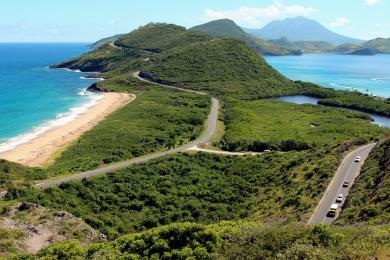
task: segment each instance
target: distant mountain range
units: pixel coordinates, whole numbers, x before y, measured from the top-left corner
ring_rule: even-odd
[[[277,45],[294,50],[299,50],[305,53],[331,53],[338,54],[361,55],[390,54],[390,38],[388,39],[379,38],[365,42],[361,44],[343,44],[336,46],[327,42],[323,41],[291,41],[285,37],[281,37],[283,38],[268,41],[276,45]]]
[[[359,44],[363,43],[363,40],[353,38],[341,35],[333,32],[314,20],[301,17],[297,17],[295,18],[288,18],[283,20],[279,20],[273,21],[269,23],[261,29],[243,29],[247,32],[257,37],[268,40],[279,39],[283,37],[287,37],[291,41],[324,41],[330,43],[334,45],[347,44],[345,43],[354,44]]]
[[[223,19],[210,22],[191,28],[190,31],[195,31],[204,32],[214,37],[227,37],[241,40],[247,43],[250,47],[254,48],[257,52],[263,55],[300,55],[303,53],[299,50],[293,50],[273,43],[256,37],[247,33],[233,21],[228,19]]]
[[[271,22],[261,29],[244,29],[238,26],[234,21],[227,19],[223,19],[210,22],[189,29],[189,31],[206,33],[213,37],[222,37],[238,39],[243,41],[256,50],[259,54],[279,56],[280,55],[300,55],[303,53],[331,53],[340,54],[363,55],[390,54],[390,39],[378,38],[365,42],[361,40],[348,37],[337,34],[329,30],[317,22],[313,20],[301,17],[296,17],[283,20]],[[92,48],[97,49],[110,42],[117,41],[118,43],[125,34],[120,34],[102,39],[91,45]]]

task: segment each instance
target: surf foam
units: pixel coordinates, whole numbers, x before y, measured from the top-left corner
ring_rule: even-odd
[[[33,127],[30,131],[8,139],[4,142],[0,144],[0,154],[11,150],[22,144],[29,142],[48,131],[58,127],[66,124],[78,118],[82,114],[88,111],[88,109],[97,104],[97,103],[104,95],[89,92],[85,89],[78,93],[82,96],[88,96],[88,102],[82,104],[78,106],[71,108],[67,112],[58,114],[56,115],[56,119],[47,121],[37,126]]]

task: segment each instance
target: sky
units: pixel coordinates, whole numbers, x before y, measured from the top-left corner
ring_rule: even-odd
[[[15,1],[3,0],[0,6],[0,42],[93,42],[102,38],[120,33],[126,33],[150,22],[160,22],[173,23],[187,27],[193,26],[216,19],[229,18],[235,21],[238,25],[249,28],[260,28],[272,20],[283,19],[289,17],[302,16],[314,19],[334,31],[348,36],[367,40],[378,37],[390,37],[390,0],[238,0],[196,0],[192,1],[176,0],[77,0],[56,1],[50,0],[19,0]]]

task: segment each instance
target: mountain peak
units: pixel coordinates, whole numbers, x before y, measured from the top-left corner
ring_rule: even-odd
[[[249,29],[247,31],[258,37],[269,39],[279,39],[282,37],[286,37],[292,41],[323,41],[331,43],[337,45],[348,43],[358,44],[363,42],[362,40],[356,39],[335,33],[328,29],[315,20],[301,16],[298,16],[293,18],[287,18],[283,20],[278,20],[270,22],[261,29],[257,30]]]

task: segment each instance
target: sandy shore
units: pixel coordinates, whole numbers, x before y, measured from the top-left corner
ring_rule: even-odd
[[[89,130],[101,121],[109,114],[135,99],[135,95],[120,93],[104,93],[102,98],[97,101],[97,104],[91,107],[84,113],[80,115],[74,120],[62,126],[59,126],[48,131],[38,136],[38,137],[27,143],[21,144],[12,150],[0,154],[0,158],[15,162],[31,167],[38,167],[43,166],[54,153],[69,143],[77,139],[80,135]]]

